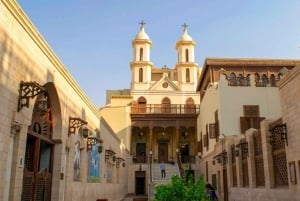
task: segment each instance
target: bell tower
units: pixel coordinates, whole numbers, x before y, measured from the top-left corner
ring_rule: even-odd
[[[153,65],[150,60],[150,50],[152,46],[152,43],[149,37],[145,31],[145,22],[141,20],[140,25],[140,30],[133,41],[132,40],[133,54],[133,60],[130,64],[131,70],[131,89],[134,90],[146,90],[149,88],[151,79],[151,71],[153,67]]]
[[[198,76],[198,65],[199,64],[195,63],[194,56],[194,49],[196,44],[188,33],[187,29],[188,25],[185,23],[181,26],[183,26],[183,33],[176,44],[176,48],[178,55],[178,60],[176,65],[176,69],[178,73],[178,79],[180,87],[182,91],[195,91],[197,86]]]

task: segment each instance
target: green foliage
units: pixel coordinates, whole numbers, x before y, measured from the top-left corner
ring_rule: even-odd
[[[154,201],[171,201],[169,200],[176,201],[208,201],[206,192],[205,191],[205,185],[203,177],[201,176],[197,182],[193,182],[193,176],[189,176],[187,183],[184,179],[177,176],[173,176],[172,179],[171,183],[166,185],[160,185],[156,187],[156,191],[154,199]]]

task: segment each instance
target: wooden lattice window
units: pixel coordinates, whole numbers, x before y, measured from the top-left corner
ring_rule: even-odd
[[[260,117],[259,112],[259,106],[257,105],[245,105],[243,106],[244,116],[242,117],[240,117],[241,133],[246,133],[244,132],[250,128],[260,129],[260,122],[264,119],[265,119],[264,117]]]
[[[275,181],[275,185],[276,187],[281,186],[287,186],[288,184],[288,180],[287,163],[285,147],[285,143],[281,136],[281,133],[277,132],[273,132],[271,133],[272,143],[272,151],[273,161]]]
[[[255,166],[256,176],[255,174],[256,180],[256,186],[265,186],[265,182],[264,167],[263,155],[262,148],[261,134],[262,133],[258,132],[253,135],[254,149],[254,154]]]
[[[259,115],[259,106],[257,105],[245,105],[243,106],[243,110],[244,116],[250,117],[248,116],[253,117],[258,117]]]
[[[276,187],[281,186],[287,186],[288,184],[287,164],[286,154],[285,152],[279,153],[273,153],[273,162],[274,166],[275,180],[275,185]]]

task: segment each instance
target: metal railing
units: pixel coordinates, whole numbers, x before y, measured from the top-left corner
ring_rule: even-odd
[[[132,105],[131,109],[131,113],[145,113],[164,114],[199,114],[200,112],[200,105],[196,105],[178,104],[171,104],[167,105],[161,104],[140,104],[135,105]]]

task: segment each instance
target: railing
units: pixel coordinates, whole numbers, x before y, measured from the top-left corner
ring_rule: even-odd
[[[228,83],[228,86],[233,86],[246,87],[250,87],[251,85],[250,77],[231,77],[227,79]],[[279,78],[267,78],[263,79],[263,78],[261,79],[255,79],[255,86],[258,87],[277,87],[280,80]]]
[[[250,86],[250,81],[249,77],[233,77],[235,78],[230,78],[228,81],[228,85],[231,86]]]
[[[131,109],[131,113],[147,113],[162,114],[160,113],[167,114],[199,114],[200,112],[200,105],[196,105],[176,104],[172,104],[168,105],[160,104],[135,104],[137,105],[132,105]]]
[[[177,157],[177,162],[180,174],[181,177],[184,177],[184,172],[185,174],[184,170],[181,160],[181,158],[179,154]]]

